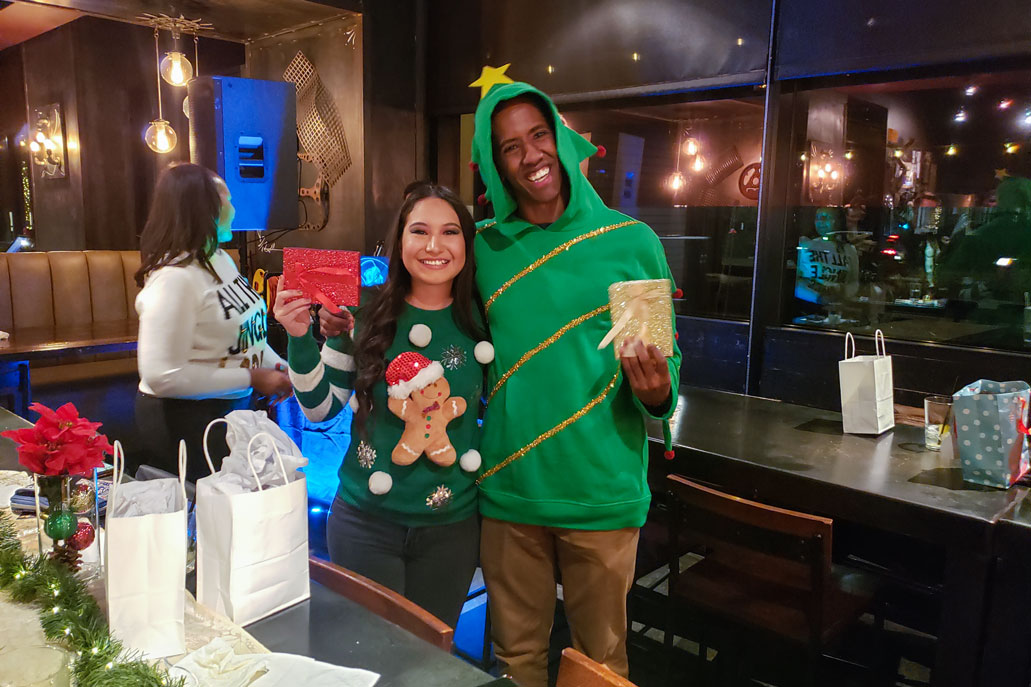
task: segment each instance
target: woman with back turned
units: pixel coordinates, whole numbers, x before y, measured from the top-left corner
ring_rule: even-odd
[[[239,272],[231,257],[218,246],[232,239],[231,227],[235,212],[226,182],[208,169],[192,164],[176,164],[165,169],[158,178],[148,219],[140,239],[141,267],[134,277],[142,288],[134,304],[140,318],[138,352],[140,383],[135,405],[136,422],[146,454],[129,459],[177,473],[177,445],[182,438],[188,447],[187,479],[194,481],[209,473],[203,457],[202,435],[207,424],[233,410],[249,408],[253,393],[278,399],[292,392],[284,362],[266,343],[267,306]],[[221,423],[212,430],[211,446],[218,447],[226,432]],[[218,462],[222,452],[215,450],[212,457]]]

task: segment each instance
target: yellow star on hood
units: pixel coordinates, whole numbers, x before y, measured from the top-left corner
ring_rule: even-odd
[[[513,83],[512,79],[505,75],[506,70],[510,67],[510,62],[498,68],[487,66],[483,67],[479,78],[470,84],[469,87],[475,87],[479,86],[481,90],[481,99],[487,95],[487,94],[494,85],[501,84]]]
[[[995,169],[995,178],[998,180],[1002,180],[1009,176],[1008,170],[1004,168],[1000,169]]]

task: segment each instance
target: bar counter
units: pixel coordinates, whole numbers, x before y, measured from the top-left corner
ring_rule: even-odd
[[[714,484],[731,493],[770,504],[828,517],[893,535],[901,535],[945,552],[940,627],[932,684],[937,685],[993,684],[979,681],[980,651],[987,639],[982,629],[999,607],[988,602],[994,558],[1000,555],[999,545],[1031,547],[1031,502],[1023,506],[1029,489],[1019,485],[1003,491],[966,483],[948,445],[939,453],[924,449],[922,428],[899,425],[879,436],[843,435],[840,414],[756,397],[681,386],[678,405],[671,422],[675,459],[663,460],[660,424],[650,423],[651,450],[650,479],[654,489],[661,489],[665,474],[672,472]],[[994,539],[1006,514],[1021,514],[1008,526],[1012,535],[1006,542]],[[1009,625],[1006,632],[1027,637],[1027,633]]]

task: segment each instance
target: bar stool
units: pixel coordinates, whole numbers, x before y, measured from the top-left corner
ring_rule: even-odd
[[[697,484],[677,475],[666,477],[672,511],[670,522],[670,621],[666,627],[675,629],[679,614],[692,615],[703,634],[699,639],[699,669],[707,665],[710,640],[724,657],[746,643],[747,649],[734,656],[734,671],[741,673],[768,648],[785,648],[801,654],[801,684],[816,684],[825,649],[872,607],[874,582],[867,574],[841,569],[831,563],[832,520],[764,505]],[[679,542],[684,530],[705,545],[705,558],[681,570]],[[667,662],[672,656],[673,631],[666,629]],[[782,666],[784,660],[767,662]]]

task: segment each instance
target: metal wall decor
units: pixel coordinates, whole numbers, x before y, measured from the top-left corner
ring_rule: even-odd
[[[39,169],[41,178],[64,178],[66,174],[66,147],[64,137],[61,105],[55,103],[38,108],[34,108],[28,143],[33,163]]]
[[[313,186],[299,188],[299,195],[303,198],[309,198],[322,205],[323,217],[319,223],[305,222],[300,228],[306,230],[321,230],[328,220],[328,191],[351,165],[351,159],[341,118],[332,97],[323,84],[313,64],[300,50],[283,73],[284,80],[295,84],[297,101],[297,135],[305,153],[299,153],[299,158],[314,165],[319,171]]]

